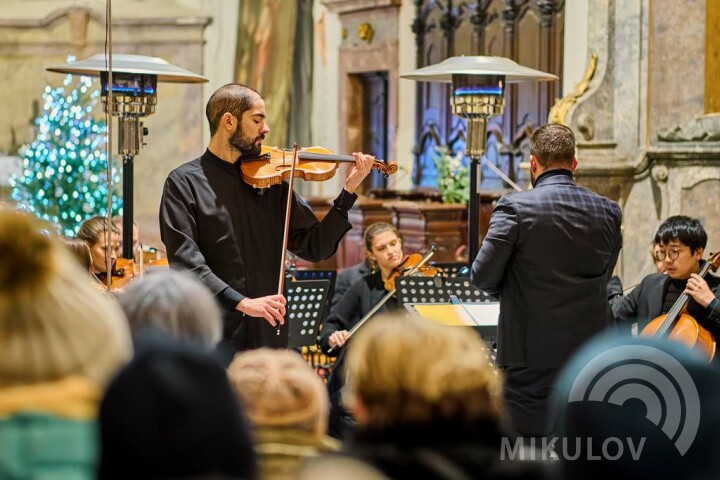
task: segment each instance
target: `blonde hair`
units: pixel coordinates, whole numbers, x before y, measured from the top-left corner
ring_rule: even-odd
[[[359,401],[364,409],[368,426],[383,428],[394,425],[453,420],[468,422],[484,419],[498,420],[501,414],[501,378],[488,362],[486,347],[479,336],[460,327],[441,326],[426,320],[410,318],[396,314],[376,317],[359,331],[348,351],[347,372],[350,406]]]
[[[102,294],[87,281],[87,275],[58,240],[37,219],[11,211],[0,211],[0,250],[4,258],[0,266],[0,387],[31,384],[57,380],[70,376],[84,376],[103,386],[131,353],[130,335],[124,317],[116,304]]]
[[[83,221],[76,237],[84,241],[92,248],[100,239],[105,234],[108,224],[106,217],[96,216]],[[109,224],[111,233],[119,235],[120,231],[116,225],[112,222]]]
[[[92,267],[92,258],[89,246],[86,241],[75,237],[62,237],[61,240],[67,249],[78,262],[81,267],[89,272]]]
[[[285,350],[274,350],[263,348],[242,353],[237,356],[228,368],[228,374],[232,385],[241,402],[248,417],[255,427],[289,427],[312,433],[319,439],[323,437],[326,429],[329,409],[329,401],[324,384],[299,354]]]

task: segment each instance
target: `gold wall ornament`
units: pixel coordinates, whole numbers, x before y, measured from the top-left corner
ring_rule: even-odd
[[[358,25],[357,29],[358,37],[362,40],[368,42],[366,43],[371,43],[374,33],[374,31],[370,23],[365,22]]]
[[[343,40],[347,38],[348,37],[348,33],[347,28],[343,28],[342,27],[341,36]]]
[[[585,73],[582,81],[576,84],[572,92],[557,100],[550,110],[548,117],[548,123],[559,124],[566,125],[566,117],[569,110],[576,102],[576,100],[585,94],[593,77],[596,70],[598,57],[597,53],[592,53],[590,57],[589,65]]]

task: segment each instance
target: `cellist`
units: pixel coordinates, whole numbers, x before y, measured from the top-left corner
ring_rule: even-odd
[[[613,313],[618,322],[632,323],[637,321],[639,333],[652,320],[662,314],[667,313],[683,292],[691,297],[687,307],[688,313],[716,339],[720,338],[720,278],[710,274],[702,278],[698,274],[703,263],[703,256],[707,242],[707,234],[700,221],[686,216],[679,215],[667,218],[657,230],[654,241],[659,247],[655,252],[655,260],[663,262],[666,273],[654,273],[647,276],[626,296],[616,298],[611,301]]]
[[[284,348],[288,343],[288,329],[284,322],[286,299],[278,292],[276,280],[281,267],[281,254],[284,241],[285,213],[289,190],[287,182],[260,191],[242,181],[239,163],[259,156],[264,138],[270,131],[266,122],[265,102],[259,93],[248,87],[237,84],[227,84],[214,92],[207,103],[206,112],[211,138],[205,154],[171,171],[165,183],[160,208],[160,231],[171,267],[193,271],[215,296],[223,308],[225,346],[236,351],[262,347]],[[292,191],[288,250],[307,261],[319,261],[334,254],[343,235],[352,228],[347,216],[356,199],[355,191],[370,171],[374,160],[372,156],[355,153],[355,162],[348,174],[341,192],[322,221],[318,220],[308,205]]]

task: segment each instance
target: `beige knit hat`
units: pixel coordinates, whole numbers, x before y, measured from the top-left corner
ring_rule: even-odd
[[[325,386],[318,376],[299,354],[285,350],[260,349],[238,354],[227,370],[234,389],[241,401],[245,412],[255,427],[293,427],[302,429],[323,436],[326,426],[329,406]]]
[[[131,354],[130,336],[126,321],[115,302],[98,291],[91,283],[86,272],[81,269],[59,242],[34,217],[8,210],[0,210],[0,387],[32,384],[60,379],[70,376],[85,376],[102,387]]]

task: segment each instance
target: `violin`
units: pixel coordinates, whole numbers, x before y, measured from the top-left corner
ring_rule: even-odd
[[[138,270],[133,259],[117,258],[111,277],[111,284],[110,291],[113,292],[124,289],[131,282],[136,278],[140,278],[148,267],[169,267],[168,260],[164,258],[152,260],[146,263]],[[101,284],[106,288],[106,283],[101,280]]]
[[[414,269],[413,276],[423,276],[432,277],[440,275],[442,273],[440,269],[431,265],[420,264],[424,257],[418,253],[414,253],[406,256],[402,263],[397,268],[396,266],[384,282],[385,290],[390,291],[395,290],[395,279],[406,275]]]
[[[646,336],[664,337],[684,344],[701,354],[709,361],[713,359],[716,349],[716,343],[711,333],[698,323],[696,319],[687,313],[687,305],[691,297],[687,293],[682,293],[668,313],[659,316],[653,320],[642,330],[641,335]],[[716,271],[720,265],[720,252],[715,252],[703,266],[698,274],[703,278],[709,270]]]
[[[243,181],[255,188],[265,188],[279,184],[289,178],[292,168],[294,155],[292,150],[266,146],[262,145],[261,156],[256,159],[241,161],[240,168]],[[323,147],[308,147],[297,150],[298,161],[294,165],[294,177],[301,178],[307,181],[324,181],[333,177],[340,163],[355,163],[355,157],[348,155],[335,155],[329,150]],[[398,168],[395,162],[389,161],[375,160],[372,167],[378,170],[386,176],[397,172]]]

